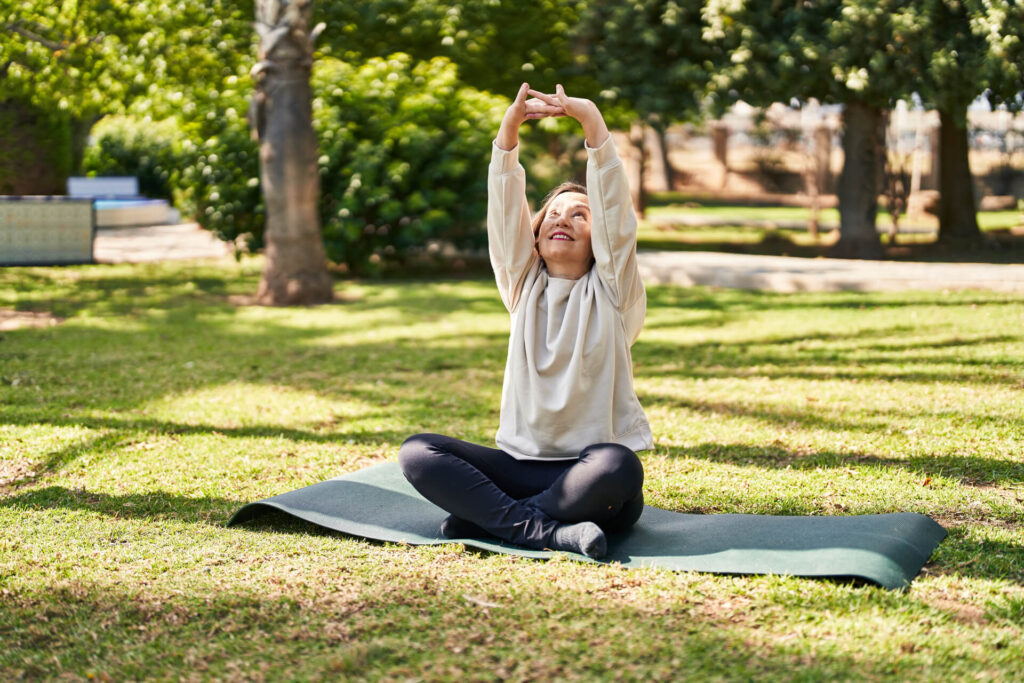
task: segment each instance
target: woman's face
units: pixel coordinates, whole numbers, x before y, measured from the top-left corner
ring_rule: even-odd
[[[537,248],[550,273],[560,276],[564,273],[570,273],[570,277],[581,277],[589,270],[593,257],[591,245],[591,214],[587,196],[580,193],[566,192],[555,197],[549,204],[537,235]]]

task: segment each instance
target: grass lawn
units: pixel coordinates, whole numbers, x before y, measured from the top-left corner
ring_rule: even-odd
[[[634,349],[637,389],[654,429],[656,449],[644,454],[647,502],[678,511],[829,515],[913,511],[930,514],[951,532],[908,592],[798,578],[718,576],[483,555],[457,545],[417,548],[360,541],[281,519],[228,530],[223,524],[240,505],[394,457],[404,437],[427,429],[487,443],[496,428],[508,322],[491,281],[338,282],[339,303],[317,308],[270,309],[245,305],[258,280],[259,259],[239,263],[1,269],[0,281],[0,616],[0,679],[556,679],[667,679],[1022,680],[1024,669],[1024,299],[990,293],[774,294],[706,289],[651,288],[646,329]]]
[[[838,209],[822,209],[819,219],[822,227],[819,238],[811,237],[804,225],[812,212],[806,208],[790,206],[743,206],[704,202],[673,203],[668,199],[655,198],[639,228],[640,247],[645,249],[717,251],[810,257],[825,256],[839,235],[830,228],[839,225]],[[986,240],[967,249],[959,246],[948,247],[934,244],[938,225],[933,217],[916,218],[911,222],[904,216],[896,241],[892,244],[887,233],[881,236],[887,258],[898,260],[1002,262],[1024,262],[1024,212],[1013,211],[984,211],[977,214],[979,226]],[[886,211],[879,211],[877,222],[880,230],[887,231],[892,223]],[[708,221],[708,225],[685,224],[673,218],[694,221]]]
[[[714,220],[735,220],[741,223],[745,221],[803,222],[809,220],[812,212],[809,208],[790,206],[751,206],[705,203],[671,204],[659,203],[647,208],[647,215],[652,218],[669,218],[673,216],[684,216]],[[979,211],[977,217],[980,229],[986,231],[1015,228],[1024,224],[1024,213],[1017,210]],[[820,211],[819,220],[822,224],[838,224],[840,218],[838,208],[825,208]],[[937,229],[938,224],[936,218],[929,216],[912,219],[903,216],[901,220],[903,224],[909,220],[911,225]],[[887,230],[891,224],[891,218],[887,212],[880,209],[877,217],[878,225]]]

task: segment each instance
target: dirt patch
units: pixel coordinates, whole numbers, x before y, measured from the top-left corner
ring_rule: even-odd
[[[952,618],[959,622],[969,624],[983,624],[987,622],[985,611],[981,608],[975,605],[944,597],[935,597],[927,601],[931,606],[949,613]]]
[[[234,294],[228,295],[227,300],[228,304],[237,307],[254,306],[259,305],[255,295],[249,295]]]
[[[37,328],[53,326],[61,323],[65,320],[48,312],[34,311],[21,311],[10,309],[0,308],[0,331],[10,331],[25,328]]]
[[[1022,527],[1021,523],[1014,520],[987,517],[977,514],[971,514],[966,511],[953,510],[930,514],[933,520],[948,530],[966,526],[981,528],[1005,529],[1014,530]]]
[[[227,296],[227,303],[232,306],[238,307],[257,306],[262,305],[255,294],[232,294]],[[333,299],[332,303],[337,304],[342,304],[355,303],[363,300],[364,296],[360,293],[336,292]]]
[[[35,463],[23,460],[14,460],[12,461],[0,461],[0,495],[4,495],[21,483],[34,478],[37,474]]]

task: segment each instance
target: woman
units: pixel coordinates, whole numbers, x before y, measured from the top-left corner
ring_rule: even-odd
[[[643,468],[635,452],[652,447],[651,430],[634,391],[630,350],[642,327],[647,301],[636,262],[636,223],[625,173],[599,109],[591,101],[567,96],[559,84],[555,96],[532,90],[524,83],[503,119],[493,146],[488,178],[488,234],[490,254],[500,295],[512,318],[496,450],[435,434],[419,434],[403,443],[398,457],[405,476],[424,497],[452,514],[442,524],[441,533],[450,539],[492,535],[528,548],[565,550],[600,559],[607,551],[605,532],[622,531],[633,525],[643,510]],[[525,173],[518,161],[518,131],[524,120],[566,115],[579,121],[586,137],[588,189],[569,183],[554,189],[532,222],[525,194]]]

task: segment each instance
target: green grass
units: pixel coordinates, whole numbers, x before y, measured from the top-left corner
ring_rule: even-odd
[[[647,208],[647,217],[669,219],[675,216],[725,221],[735,220],[739,226],[746,222],[804,222],[809,220],[812,212],[809,208],[789,206],[748,206],[705,204],[696,205],[678,204],[664,204]],[[1005,230],[1024,225],[1024,214],[1017,210],[1002,210],[1000,211],[982,211],[977,214],[978,223],[982,231]],[[819,221],[823,224],[838,225],[840,218],[838,209],[828,208],[820,210]],[[904,215],[901,222],[916,227],[926,227],[933,230],[937,228],[937,221],[933,218],[908,220]],[[887,212],[880,210],[877,218],[879,226],[887,230],[891,224],[891,218]]]
[[[792,206],[752,206],[700,203],[686,203],[682,204],[660,204],[646,208],[648,217],[655,218],[679,216],[719,220],[735,220],[739,224],[750,221],[772,221],[783,222],[808,220],[811,214],[810,209]],[[821,209],[819,220],[823,223],[836,223],[840,220],[837,208]]]
[[[819,238],[810,237],[805,224],[812,214],[809,208],[788,206],[744,206],[681,196],[677,193],[660,193],[652,196],[645,220],[641,221],[639,236],[640,248],[673,251],[716,251],[810,257],[826,256],[839,236],[833,229],[840,222],[838,209],[822,209],[818,219],[821,229]],[[1024,213],[1017,211],[980,211],[978,215],[978,224],[986,240],[967,249],[962,246],[948,247],[934,244],[939,222],[932,216],[916,217],[911,220],[904,215],[896,242],[891,244],[887,232],[881,235],[887,258],[902,260],[941,261],[1024,262],[1024,234],[1019,232],[1024,223]],[[878,221],[879,229],[888,232],[891,223],[888,213],[879,210]]]
[[[53,313],[63,323],[0,331],[0,680],[25,679],[665,679],[1020,680],[1024,666],[1024,300],[994,293],[775,294],[704,289],[651,288],[647,326],[634,350],[636,385],[655,432],[656,450],[643,454],[648,502],[679,511],[839,515],[911,510],[932,515],[951,531],[908,592],[797,578],[717,576],[482,555],[457,545],[421,548],[365,542],[280,519],[227,530],[223,523],[241,504],[393,458],[404,437],[427,429],[487,443],[496,428],[508,322],[491,281],[340,282],[338,303],[324,307],[271,309],[244,305],[258,278],[259,259],[239,263],[0,269],[0,309]]]
[[[638,233],[640,249],[683,251],[717,251],[807,257],[827,256],[838,235],[832,228],[839,225],[838,209],[823,209],[820,215],[821,232],[817,238],[811,236],[801,223],[807,221],[811,212],[807,208],[783,206],[741,206],[702,202],[673,203],[657,202],[648,211]],[[1021,211],[987,211],[978,213],[979,226],[985,238],[981,243],[968,246],[935,244],[937,222],[931,217],[909,221],[905,216],[895,242],[891,243],[887,233],[880,235],[886,257],[895,260],[994,262],[1024,262],[1024,235],[1020,231],[1024,221]],[[880,210],[878,217],[879,229],[887,232],[891,223],[887,214]],[[705,225],[691,224],[701,220],[709,222]]]

